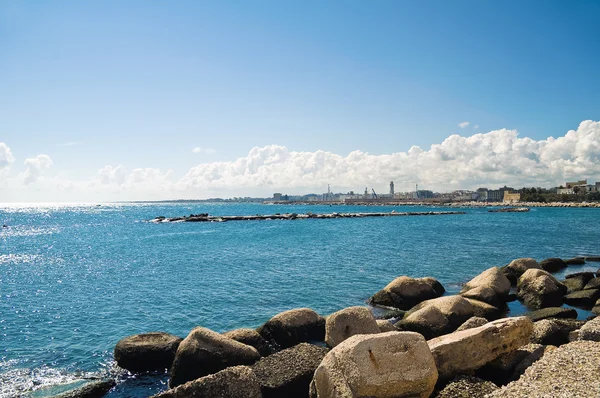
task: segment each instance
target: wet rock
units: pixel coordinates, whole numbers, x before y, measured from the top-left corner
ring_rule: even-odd
[[[559,281],[547,272],[540,269],[529,269],[519,278],[517,286],[517,294],[527,307],[534,309],[539,309],[547,307],[556,307],[562,305],[564,294],[567,290],[566,286],[562,285]]]
[[[126,337],[120,340],[116,345],[114,351],[114,357],[118,366],[133,372],[138,372],[158,370],[162,370],[170,368],[176,353],[178,346],[183,339],[168,333],[160,332],[153,332],[151,333],[139,334]]]
[[[581,326],[586,322],[573,319],[544,319],[534,323],[534,327],[530,342],[545,345],[559,346],[569,342],[569,334],[573,331],[581,328]]]
[[[412,278],[405,276],[400,276],[391,282],[369,299],[369,303],[375,305],[381,305],[395,307],[404,310],[408,310],[417,304],[423,301],[441,296],[444,292],[444,288],[438,281],[433,278]]]
[[[597,342],[600,342],[600,317],[597,317],[588,321],[579,329],[578,340],[585,340]]]
[[[556,272],[567,267],[567,265],[562,259],[558,258],[547,258],[549,259],[542,260],[539,264],[544,271],[551,272],[551,273]]]
[[[358,334],[372,334],[380,332],[379,326],[371,312],[368,308],[355,306],[343,309],[327,316],[325,330],[326,328],[325,341],[329,347],[334,347],[351,336]]]
[[[569,318],[576,319],[578,315],[576,310],[571,308],[557,307],[549,307],[527,313],[526,316],[530,318],[533,322],[544,319],[551,318]]]
[[[380,319],[387,320],[394,319],[401,319],[405,316],[406,311],[391,307],[374,307],[378,310],[374,312],[375,319]]]
[[[494,383],[471,376],[458,376],[449,383],[436,395],[434,395],[434,398],[482,398],[486,395],[498,389],[498,388]]]
[[[524,360],[532,354],[539,359],[544,354],[544,346],[540,344],[528,344],[510,352],[505,353],[501,355],[481,368],[476,373],[477,377],[490,381],[499,386],[508,384],[518,365]]]
[[[600,278],[593,278],[584,286],[584,290],[591,289],[599,289],[600,287]]]
[[[255,348],[226,337],[207,328],[197,327],[180,343],[171,368],[169,384],[171,388],[187,382],[219,371],[231,366],[242,365],[250,365],[259,359],[260,355]]]
[[[468,319],[474,315],[474,309],[472,304],[466,299],[461,296],[455,296],[447,296],[425,301],[407,312],[402,320],[395,324],[396,328],[400,330],[419,332],[427,339],[452,332]]]
[[[564,297],[564,301],[566,304],[578,307],[592,307],[600,297],[600,289],[588,289],[586,290],[578,291],[568,294]]]
[[[576,291],[583,290],[586,284],[594,277],[594,273],[590,272],[583,272],[579,273],[571,274],[566,276],[565,280],[561,281],[567,288],[567,293],[571,293]]]
[[[486,318],[473,316],[466,321],[460,326],[456,329],[456,333],[457,332],[482,326],[489,322]]]
[[[378,398],[401,397],[429,397],[433,390],[437,379],[437,371],[432,355],[426,342],[420,334],[408,332],[389,332],[372,335],[356,335],[346,340],[330,351],[316,370],[310,389],[310,398],[336,398],[365,397]]]
[[[593,342],[576,341],[562,346],[543,355],[541,359],[532,364],[519,379],[490,394],[487,398],[560,397],[581,397],[596,396],[596,392],[600,390],[600,378],[598,378],[598,364],[600,360],[600,345]]]
[[[186,398],[190,397],[197,398],[262,398],[261,387],[256,376],[248,366],[234,366],[210,375],[199,378],[153,396],[152,398]]]
[[[328,349],[305,343],[301,343],[293,347],[286,349],[262,359],[257,362],[252,368],[261,386],[264,398],[307,398],[309,391],[309,387],[315,371],[327,353]]]
[[[516,318],[506,318],[490,322],[482,326],[442,336],[428,341],[429,347],[435,360],[440,379],[450,379],[458,375],[467,373],[479,368],[492,361],[504,353],[512,351],[528,343],[533,329],[533,324],[526,316]]]
[[[272,341],[284,348],[288,348],[301,342],[320,341],[324,341],[325,333],[325,319],[309,308],[301,308],[283,312],[273,317],[257,330],[260,335],[264,337],[267,341]]]
[[[581,257],[575,257],[577,258],[573,258],[565,260],[565,263],[568,265],[584,265],[585,263],[585,259]]]
[[[535,259],[531,258],[520,258],[512,261],[506,266],[502,268],[502,271],[512,284],[515,285],[523,273],[529,269],[542,269],[538,263]]]
[[[387,320],[378,320],[376,321],[379,329],[382,333],[384,332],[395,331],[397,330],[392,323]]]
[[[223,333],[224,336],[244,344],[254,347],[259,353],[263,357],[272,354],[275,350],[255,329],[242,328]]]
[[[58,395],[53,396],[53,398],[100,398],[105,396],[116,384],[115,380],[111,379],[95,381],[88,383],[83,386],[73,390],[62,393]]]

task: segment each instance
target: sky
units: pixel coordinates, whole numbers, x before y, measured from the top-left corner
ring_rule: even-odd
[[[386,192],[389,181],[394,180],[397,191],[410,191],[414,186],[435,191],[504,186],[556,186],[573,179],[600,181],[600,1],[353,1],[109,1],[61,1],[0,1],[0,202],[148,200],[271,195],[275,192],[294,194],[326,191],[328,183],[334,192],[371,190]]]

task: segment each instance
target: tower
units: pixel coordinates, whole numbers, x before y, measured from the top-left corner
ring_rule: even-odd
[[[391,198],[394,198],[395,191],[394,190],[394,183],[392,180],[390,183],[390,194]]]

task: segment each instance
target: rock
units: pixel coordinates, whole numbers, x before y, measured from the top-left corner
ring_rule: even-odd
[[[579,278],[585,280],[584,285],[592,279],[592,278],[596,277],[595,273],[590,271],[586,271],[588,272],[580,272],[566,275],[565,278],[568,279]]]
[[[600,297],[600,289],[586,289],[588,290],[577,291],[566,295],[563,299],[566,304],[571,305],[577,307],[592,307]]]
[[[581,397],[596,396],[600,388],[600,378],[598,378],[598,363],[600,363],[600,345],[593,342],[576,341],[562,346],[548,352],[539,360],[531,365],[519,379],[490,394],[485,398],[520,398],[527,397],[531,398],[554,397]]]
[[[584,290],[591,289],[599,289],[600,287],[600,278],[593,278],[584,286]]]
[[[502,268],[502,271],[512,284],[516,284],[518,280],[523,273],[529,269],[542,269],[538,263],[535,259],[531,258],[520,258],[514,260],[506,266]]]
[[[261,356],[267,356],[271,354],[275,351],[269,344],[256,330],[246,328],[242,328],[223,333],[224,336],[244,344],[254,347],[258,351]]]
[[[600,342],[600,317],[597,317],[588,321],[579,329],[578,340],[587,340],[596,342]]]
[[[556,348],[555,346],[550,345],[546,346],[540,346],[543,348],[535,349],[528,355],[516,366],[514,371],[510,378],[509,377],[509,382],[518,380],[531,365],[541,358],[547,353]],[[531,344],[520,348],[522,349],[525,347],[537,347],[537,344]]]
[[[356,306],[343,309],[332,314],[327,317],[325,329],[326,330],[325,341],[329,347],[334,347],[351,336],[358,334],[369,334],[380,333],[379,327],[374,317],[368,308]]]
[[[395,279],[369,299],[369,303],[375,305],[382,305],[395,307],[403,310],[407,310],[419,303],[423,301],[441,296],[444,292],[444,288],[438,281],[433,278],[412,278],[405,276],[401,276]]]
[[[499,386],[502,385],[506,385],[510,380],[518,365],[526,358],[533,354],[539,358],[544,353],[544,346],[540,344],[528,344],[510,352],[504,353],[478,370],[477,369],[476,375],[482,379],[490,381]]]
[[[567,294],[578,291],[583,290],[584,287],[587,282],[584,282],[582,279],[578,278],[568,278],[570,279],[565,279],[560,281],[561,283],[567,287]]]
[[[457,332],[432,339],[428,343],[438,369],[440,379],[450,379],[457,375],[466,373],[479,368],[495,359],[502,354],[516,349],[528,343],[533,329],[533,324],[526,316],[516,318],[506,318],[490,322],[482,326]]]
[[[453,331],[468,319],[474,315],[473,305],[466,299],[461,296],[446,296],[435,299],[428,300],[419,304],[405,314],[405,317],[395,325],[397,329],[421,333],[427,339],[449,333]]]
[[[519,278],[517,286],[517,294],[521,300],[523,300],[526,306],[532,309],[539,309],[547,307],[556,307],[561,305],[563,301],[563,296],[567,288],[547,272],[539,269],[529,269]]]
[[[397,330],[392,323],[387,320],[376,320],[377,324],[380,331],[380,332],[384,332],[395,331]]]
[[[585,263],[585,259],[581,257],[577,257],[575,258],[564,260],[567,265],[584,265]]]
[[[331,350],[316,370],[310,389],[310,398],[346,398],[363,397],[380,398],[403,397],[429,397],[433,390],[438,376],[434,360],[426,342],[420,334],[409,332],[389,332],[371,335],[356,335],[346,340]]]
[[[579,329],[586,322],[573,319],[544,319],[534,323],[534,327],[530,342],[545,345],[559,346],[569,342],[569,334],[573,331]]]
[[[209,329],[201,327],[197,327],[180,343],[171,368],[169,386],[172,388],[187,382],[219,371],[231,366],[254,364],[261,356],[255,348],[226,337]]]
[[[53,396],[53,398],[100,398],[105,396],[116,384],[115,380],[111,379],[107,379],[105,380],[93,381],[73,390],[62,393],[58,395]]]
[[[584,257],[584,259],[586,262],[600,262],[600,256],[588,256]]]
[[[176,353],[178,346],[183,339],[177,336],[162,332],[153,332],[151,333],[139,334],[126,337],[120,340],[116,345],[114,351],[114,357],[118,366],[133,372],[137,372],[157,370],[162,370],[170,368]]]
[[[493,289],[487,286],[479,286],[464,292],[461,292],[460,295],[466,298],[470,299],[474,299],[479,301],[484,302],[493,306],[500,306],[500,300]]]
[[[567,265],[562,259],[558,258],[547,258],[549,259],[542,260],[539,264],[542,269],[546,271],[551,273],[556,272],[562,269],[567,267]]]
[[[213,374],[190,381],[177,387],[155,395],[151,398],[186,398],[190,397],[197,398],[262,398],[261,387],[255,374],[248,366],[233,366]]]
[[[498,388],[494,383],[471,376],[458,376],[445,386],[434,398],[482,398],[486,395],[498,389]]]
[[[461,294],[478,288],[485,287],[492,289],[496,300],[498,297],[503,298],[509,294],[511,287],[511,282],[504,274],[500,268],[496,267],[493,267],[486,270],[465,284],[465,285],[461,291]],[[483,298],[490,296],[489,292],[484,292],[485,294],[478,298],[474,296],[467,296],[482,301],[490,303],[488,304],[497,305]]]
[[[497,319],[503,315],[507,310],[506,304],[500,308],[496,307],[484,302],[477,300],[466,298],[468,302],[472,305],[473,309],[473,315],[479,317],[485,318],[489,320],[493,320]]]
[[[533,322],[544,319],[551,318],[570,318],[575,319],[578,315],[576,310],[571,308],[557,307],[549,307],[527,313],[526,316],[530,318]]]
[[[262,388],[263,398],[278,398],[282,397],[291,398],[307,398],[309,391],[309,387],[315,371],[327,353],[328,349],[305,343],[301,343],[293,347],[283,350],[268,357],[263,358],[253,365],[252,368]]]
[[[466,321],[460,326],[456,330],[456,332],[460,331],[474,328],[485,325],[488,321],[486,318],[473,316]]]
[[[284,349],[295,345],[301,342],[320,341],[324,341],[325,333],[325,319],[309,308],[301,308],[283,312],[273,317],[256,331],[268,341],[273,341]]]
[[[391,307],[383,307],[377,306],[379,307],[373,307],[377,310],[374,310],[374,315],[376,319],[381,319],[385,320],[394,319],[401,319],[405,316],[406,311]]]

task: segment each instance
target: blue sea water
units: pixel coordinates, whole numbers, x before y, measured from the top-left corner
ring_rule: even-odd
[[[206,212],[212,215],[244,215],[295,212],[415,211],[436,210],[440,208],[384,207],[278,206],[274,205],[177,203],[173,204],[34,205],[0,205],[0,223],[10,226],[0,230],[0,398],[19,396],[44,396],[59,390],[48,387],[92,377],[113,376],[122,381],[109,397],[146,397],[166,388],[167,375],[130,375],[117,369],[111,356],[115,343],[124,336],[151,331],[166,331],[184,337],[193,327],[201,325],[222,332],[241,327],[257,327],[279,311],[308,306],[325,315],[347,306],[363,304],[368,297],[399,275],[434,276],[451,292],[487,267],[503,265],[518,257],[548,258],[600,254],[598,235],[600,209],[534,208],[529,213],[490,213],[485,209],[465,209],[465,215],[398,217],[348,219],[206,223],[149,223],[144,221],[161,215],[169,217]],[[598,268],[598,263],[568,268],[568,272]],[[518,305],[512,305],[514,312],[522,311]]]

